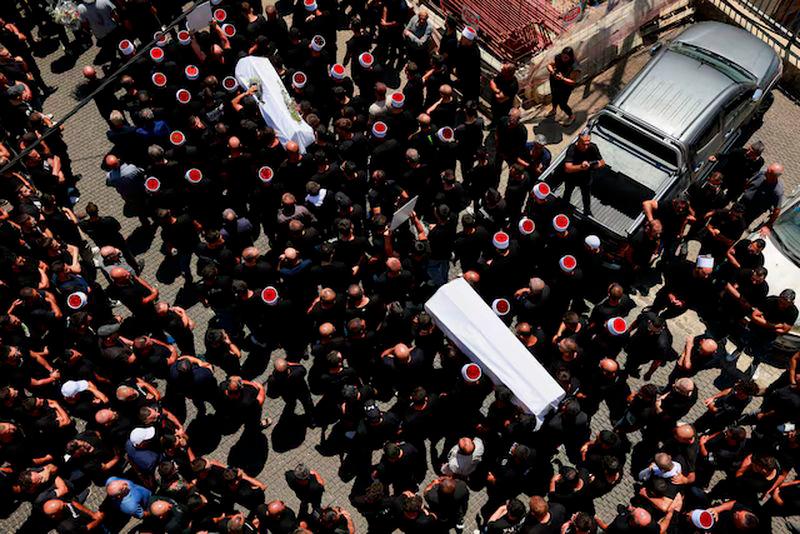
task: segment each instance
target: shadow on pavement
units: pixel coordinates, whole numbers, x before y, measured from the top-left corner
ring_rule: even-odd
[[[192,450],[199,456],[213,452],[218,446],[221,440],[222,435],[220,431],[218,418],[213,415],[206,414],[195,418],[188,426],[186,430],[192,445]]]
[[[245,429],[237,443],[232,446],[227,459],[227,463],[233,467],[239,467],[250,476],[257,477],[264,467],[268,458],[269,444],[267,436],[259,429]]]
[[[53,61],[50,66],[51,72],[54,74],[61,74],[73,68],[77,64],[78,57],[76,56],[66,54],[61,57]]]
[[[299,447],[304,443],[306,435],[308,421],[306,415],[298,415],[293,412],[286,409],[291,407],[287,405],[277,422],[272,432],[272,448],[277,452],[286,452]]]
[[[133,253],[137,255],[147,252],[150,248],[153,242],[157,230],[157,226],[153,225],[145,227],[140,225],[129,235],[126,241]]]

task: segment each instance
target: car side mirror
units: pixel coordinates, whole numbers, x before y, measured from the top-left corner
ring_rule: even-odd
[[[756,102],[760,101],[764,94],[764,90],[760,88],[756,88],[758,89],[755,89],[751,97],[752,102]]]
[[[662,47],[662,43],[660,42],[656,42],[650,49],[650,54],[651,56],[655,56],[661,48]]]

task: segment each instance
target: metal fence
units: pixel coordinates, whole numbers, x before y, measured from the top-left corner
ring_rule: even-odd
[[[800,3],[796,0],[744,0],[742,4],[747,5],[753,13],[759,16],[763,22],[767,24],[777,31],[784,34],[788,38],[794,36],[800,29]]]

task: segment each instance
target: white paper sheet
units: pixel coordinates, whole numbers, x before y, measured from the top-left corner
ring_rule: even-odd
[[[419,196],[416,196],[411,199],[394,213],[390,226],[390,229],[393,231],[409,219],[410,215],[415,208]]]
[[[209,24],[213,19],[211,3],[208,1],[198,5],[187,15],[186,22],[186,26],[189,31],[201,31],[208,28]]]

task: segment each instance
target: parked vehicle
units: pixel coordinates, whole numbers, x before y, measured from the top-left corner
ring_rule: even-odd
[[[649,199],[668,200],[684,192],[693,181],[705,179],[715,165],[707,159],[710,155],[726,152],[737,145],[744,127],[763,116],[773,99],[770,92],[781,76],[783,65],[773,49],[743,29],[717,22],[702,22],[691,26],[670,42],[652,47],[652,58],[619,95],[590,121],[587,127],[606,164],[604,168],[592,171],[592,216],[583,215],[579,191],[575,190],[569,200],[577,219],[612,241],[623,242],[638,231],[643,224],[642,202]],[[541,177],[555,188],[563,182],[563,164],[565,152],[561,152]],[[555,194],[560,195],[564,187],[558,187]]]
[[[781,214],[773,225],[773,229],[765,239],[766,246],[763,252],[765,261],[764,265],[768,270],[768,281],[773,294],[787,288],[797,290],[800,285],[800,192],[796,194],[784,204]],[[788,355],[800,350],[800,322],[797,322],[789,333],[779,338],[776,348]],[[759,237],[758,232],[750,238]]]

